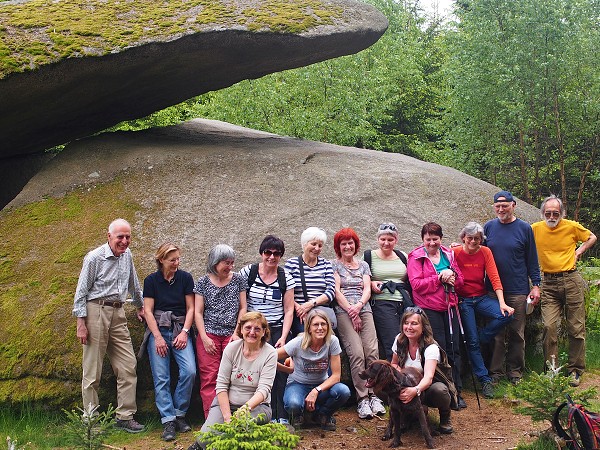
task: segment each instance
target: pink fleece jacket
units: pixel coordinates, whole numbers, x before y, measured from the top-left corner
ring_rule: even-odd
[[[447,310],[448,305],[443,285],[440,281],[435,268],[433,264],[426,255],[425,246],[420,246],[409,253],[407,270],[412,290],[414,303],[420,307],[437,311],[443,311]],[[452,269],[456,273],[455,289],[462,287],[464,281],[463,276],[458,266],[452,250],[441,245],[440,249],[447,257]],[[450,294],[448,298],[450,305],[455,305],[459,302],[456,294]]]

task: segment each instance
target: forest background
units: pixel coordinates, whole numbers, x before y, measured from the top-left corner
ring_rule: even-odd
[[[600,233],[600,214],[597,195],[600,190],[600,174],[597,159],[600,140],[600,1],[593,0],[457,0],[451,21],[437,14],[426,16],[418,0],[367,0],[387,16],[390,28],[376,44],[358,54],[241,82],[229,88],[199,96],[141,119],[120,124],[112,129],[131,130],[172,124],[198,117],[211,118],[278,134],[348,146],[402,153],[427,161],[449,166],[511,191],[526,202],[536,205],[546,196],[553,193],[561,197],[567,206],[569,218],[579,221],[596,233]],[[600,255],[597,245],[588,255]]]

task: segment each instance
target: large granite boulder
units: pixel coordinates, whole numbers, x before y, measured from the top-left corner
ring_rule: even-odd
[[[123,2],[92,0],[83,8],[79,2],[38,0],[29,2],[0,2],[0,48],[7,52],[0,60],[0,158],[36,152],[95,133],[125,120],[135,119],[209,91],[224,88],[242,80],[258,78],[267,74],[310,64],[363,50],[377,41],[387,28],[387,19],[372,6],[353,0],[294,0],[264,1],[232,0],[227,2],[192,0],[188,2]]]
[[[105,241],[106,226],[114,218],[125,217],[133,226],[132,252],[141,279],[154,270],[152,255],[160,243],[171,239],[183,248],[183,267],[197,278],[205,273],[206,254],[216,243],[228,243],[238,251],[236,267],[258,260],[258,245],[266,233],[277,233],[288,245],[284,259],[300,253],[300,233],[308,226],[324,227],[330,238],[323,255],[333,259],[332,238],[339,228],[352,225],[362,238],[362,248],[375,248],[377,224],[387,220],[397,224],[400,231],[399,247],[407,252],[420,243],[420,227],[431,219],[443,225],[446,244],[456,240],[460,228],[470,219],[482,222],[493,217],[492,196],[499,189],[458,171],[401,155],[332,145],[283,137],[207,120],[195,120],[177,126],[132,133],[105,134],[72,143],[40,171],[0,215],[0,301],[5,319],[0,324],[0,403],[33,400],[63,404],[80,401],[81,349],[75,338],[75,320],[71,317],[72,299],[84,254]],[[152,397],[148,362],[142,362],[137,370],[140,374],[139,397],[151,407]],[[537,209],[519,201],[516,212],[527,221],[537,220]],[[116,400],[110,389],[112,378],[107,368],[102,389],[105,402]],[[132,317],[131,326],[135,344],[139,345],[143,329]]]

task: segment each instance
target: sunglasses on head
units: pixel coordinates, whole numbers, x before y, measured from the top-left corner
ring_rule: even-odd
[[[268,257],[272,256],[276,257],[280,257],[282,256],[282,252],[278,251],[264,250],[263,253],[265,255]]]
[[[396,232],[397,232],[397,228],[395,225],[387,223],[386,223],[379,225],[379,230],[390,230]]]
[[[422,315],[420,314],[424,314],[424,310],[421,308],[417,306],[410,306],[412,307],[407,307],[405,308],[405,312],[417,314]]]

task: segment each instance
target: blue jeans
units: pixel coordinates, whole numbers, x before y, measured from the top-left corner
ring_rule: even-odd
[[[351,394],[350,390],[345,384],[338,382],[330,388],[319,393],[317,399],[315,407],[315,413],[324,415],[328,417],[340,408],[345,405]],[[292,420],[296,417],[300,417],[303,415],[305,406],[305,399],[312,389],[319,384],[304,384],[296,382],[291,382],[286,385],[284,396],[284,407]]]
[[[486,344],[494,341],[495,336],[509,323],[513,320],[513,316],[503,315],[500,309],[498,299],[486,295],[475,297],[463,298],[459,305],[462,320],[471,364],[473,372],[478,378],[481,383],[492,381],[487,369],[485,366],[481,352],[480,344]],[[486,326],[478,331],[476,319],[476,314],[490,319]]]
[[[189,338],[185,348],[181,350],[175,349],[172,344],[174,338],[172,328],[160,327],[160,331],[169,348],[169,352],[165,358],[157,354],[154,336],[150,334],[148,342],[148,351],[155,391],[155,402],[163,424],[172,421],[177,417],[184,417],[189,407],[196,373],[195,357],[191,338]],[[179,376],[177,385],[172,395],[170,390],[171,378],[170,374],[171,354],[179,367]]]

